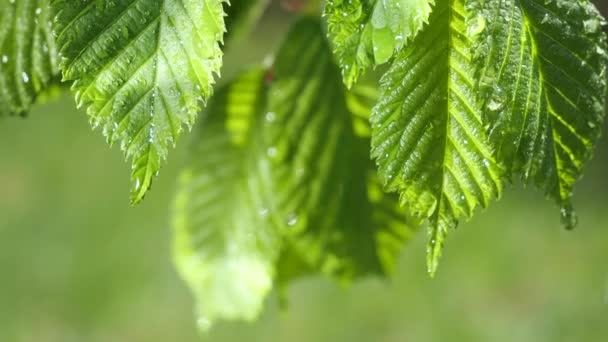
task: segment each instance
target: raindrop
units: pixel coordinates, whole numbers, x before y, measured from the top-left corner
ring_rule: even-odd
[[[4,55],[2,57],[2,63],[4,64],[8,63],[8,56]]]
[[[28,83],[29,81],[29,76],[26,72],[22,72],[22,78],[24,83]]]

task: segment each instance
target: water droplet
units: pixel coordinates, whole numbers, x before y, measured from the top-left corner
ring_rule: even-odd
[[[2,63],[4,64],[8,63],[8,56],[4,55],[2,57]]]
[[[561,222],[562,224],[566,229],[571,230],[575,228],[578,222],[578,218],[571,205],[567,204],[568,205],[564,205],[561,209]]]
[[[267,208],[261,208],[258,213],[259,213],[260,217],[265,218],[267,217],[269,213],[269,209]]]
[[[485,30],[486,26],[486,20],[484,16],[480,15],[477,15],[472,21],[469,26],[467,30],[467,35],[470,37],[474,38],[479,35]]]
[[[29,81],[29,76],[26,72],[22,72],[22,79],[24,83],[28,83]]]
[[[292,227],[296,225],[298,221],[298,217],[297,215],[292,213],[293,214],[288,215],[287,220],[286,222],[289,227]]]
[[[267,150],[267,156],[271,158],[273,158],[277,156],[278,152],[277,148],[275,147],[269,147]]]
[[[265,119],[267,123],[271,123],[275,121],[276,119],[276,114],[273,112],[267,112],[265,116]]]

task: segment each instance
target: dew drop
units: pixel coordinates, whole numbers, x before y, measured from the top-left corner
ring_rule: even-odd
[[[22,79],[24,83],[28,83],[29,81],[29,76],[26,72],[22,72]]]

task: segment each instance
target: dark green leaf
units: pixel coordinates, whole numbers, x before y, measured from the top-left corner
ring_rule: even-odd
[[[589,1],[495,0],[486,1],[470,0],[470,35],[475,39],[481,89],[481,100],[486,110],[485,120],[489,127],[490,137],[497,147],[498,159],[505,164],[510,173],[521,173],[525,182],[533,182],[561,205],[564,224],[571,229],[576,223],[570,200],[575,182],[581,177],[583,166],[589,158],[602,130],[605,114],[607,88],[606,84],[607,52],[606,37],[601,28],[605,24],[598,11]]]

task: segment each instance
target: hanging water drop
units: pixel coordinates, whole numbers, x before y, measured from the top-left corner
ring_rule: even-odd
[[[578,218],[571,205],[566,205],[561,208],[561,222],[564,227],[568,230],[571,230],[575,228],[578,222]]]

